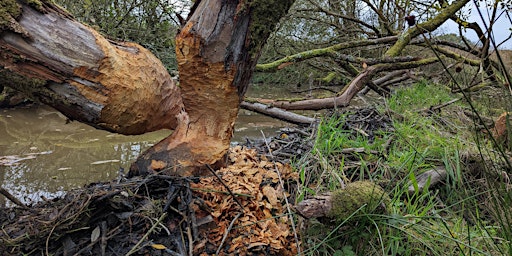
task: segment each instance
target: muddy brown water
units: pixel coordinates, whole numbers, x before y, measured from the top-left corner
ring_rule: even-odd
[[[60,195],[65,191],[92,182],[114,180],[117,176],[121,167],[128,171],[130,163],[134,161],[141,152],[160,140],[169,135],[172,131],[164,130],[136,136],[127,136],[101,131],[84,124],[76,122],[66,123],[66,117],[49,107],[39,106],[38,107],[22,108],[0,110],[0,180],[1,186],[26,203],[39,200],[42,196],[50,198]],[[248,138],[262,138],[261,130],[269,137],[286,124],[267,117],[241,110],[235,129],[233,142],[243,142]],[[0,206],[5,204],[4,198],[0,195]]]
[[[128,171],[130,163],[134,161],[141,152],[160,140],[169,135],[172,131],[164,130],[136,136],[125,136],[95,129],[87,125],[76,122],[66,123],[66,119],[63,115],[49,107],[39,106],[0,110],[0,185],[24,203],[38,202],[42,197],[51,198],[61,195],[66,191],[93,182],[115,180],[121,167]],[[268,136],[273,136],[278,129],[287,125],[283,122],[247,111],[241,110],[235,127],[234,142],[245,142],[246,138],[263,138],[262,131]],[[0,206],[11,205],[4,197],[0,195]],[[261,92],[279,94],[271,88],[266,88]]]

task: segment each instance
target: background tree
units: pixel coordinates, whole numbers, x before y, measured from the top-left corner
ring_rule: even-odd
[[[417,79],[423,77],[440,81],[448,81],[448,72],[440,72],[445,69],[439,62],[443,62],[454,71],[456,67],[473,70],[482,64],[485,75],[483,80],[477,78],[469,87],[488,84],[488,80],[494,84],[507,83],[506,72],[501,71],[497,62],[490,59],[489,46],[492,39],[492,31],[479,28],[478,24],[465,21],[462,9],[469,1],[429,1],[425,2],[375,1],[360,0],[352,2],[353,8],[339,8],[347,2],[303,0],[296,3],[287,18],[266,48],[262,64],[257,67],[256,81],[272,82],[264,78],[285,77],[299,86],[314,78],[314,85],[346,85],[337,95],[331,95],[329,99],[286,102],[264,101],[259,102],[287,109],[314,109],[346,106],[354,95],[366,86],[383,95],[389,91],[388,86],[413,78]],[[458,42],[444,40],[436,30],[449,19],[459,22],[461,29]],[[462,35],[462,29],[474,29],[480,37],[480,42],[468,42]],[[506,6],[491,5],[491,22],[508,11]],[[429,65],[429,69],[422,68],[421,72],[414,72],[415,68]],[[371,76],[359,76],[370,70]],[[356,86],[364,78],[370,81],[363,81],[362,86]],[[409,25],[405,18],[415,21]],[[496,79],[496,74],[502,78]],[[331,97],[337,97],[334,102]]]

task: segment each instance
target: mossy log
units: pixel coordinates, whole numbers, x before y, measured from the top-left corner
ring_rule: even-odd
[[[302,216],[306,218],[325,218],[336,223],[340,223],[349,219],[353,215],[360,215],[366,213],[374,213],[385,214],[389,209],[391,201],[388,194],[379,186],[369,181],[357,181],[347,184],[345,188],[325,195],[316,196],[305,200],[296,205],[295,210]]]

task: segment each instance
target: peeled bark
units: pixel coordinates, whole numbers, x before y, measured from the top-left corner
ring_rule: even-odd
[[[238,111],[263,46],[271,32],[279,20],[287,11],[294,0],[280,1],[267,0],[251,1],[233,1],[204,0],[199,2],[187,22],[181,30],[176,39],[176,50],[180,79],[180,85],[185,111],[180,114],[178,127],[174,134],[159,143],[139,157],[130,170],[130,175],[143,174],[147,172],[160,171],[173,172],[185,176],[200,174],[207,170],[207,165],[220,166],[225,164],[225,155],[229,147]]]
[[[77,120],[101,129],[124,134],[140,134],[165,128],[173,129],[177,126],[176,116],[183,107],[178,87],[173,82],[163,64],[150,52],[137,44],[113,42],[106,39],[91,28],[75,21],[64,11],[50,3],[42,2],[34,7],[28,5],[23,1],[6,0],[6,5],[11,4],[11,8],[7,10],[8,16],[4,15],[0,19],[10,18],[8,25],[0,28],[0,67],[0,80],[6,85],[24,93],[31,98],[51,106],[60,111],[72,120]]]

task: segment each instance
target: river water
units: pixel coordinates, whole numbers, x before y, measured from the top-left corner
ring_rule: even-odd
[[[172,131],[164,130],[136,136],[126,136],[99,130],[78,122],[66,123],[66,119],[63,115],[49,107],[39,106],[0,110],[0,185],[24,203],[38,202],[42,198],[52,198],[62,194],[66,191],[93,182],[115,180],[121,167],[128,171],[130,163],[134,161],[141,152],[155,143],[169,135]],[[233,141],[245,142],[245,138],[262,138],[261,130],[268,136],[274,135],[275,131],[288,124],[273,119],[241,109],[236,125]],[[0,196],[0,206],[8,204],[3,196]],[[269,93],[280,94],[268,88],[264,92]]]

